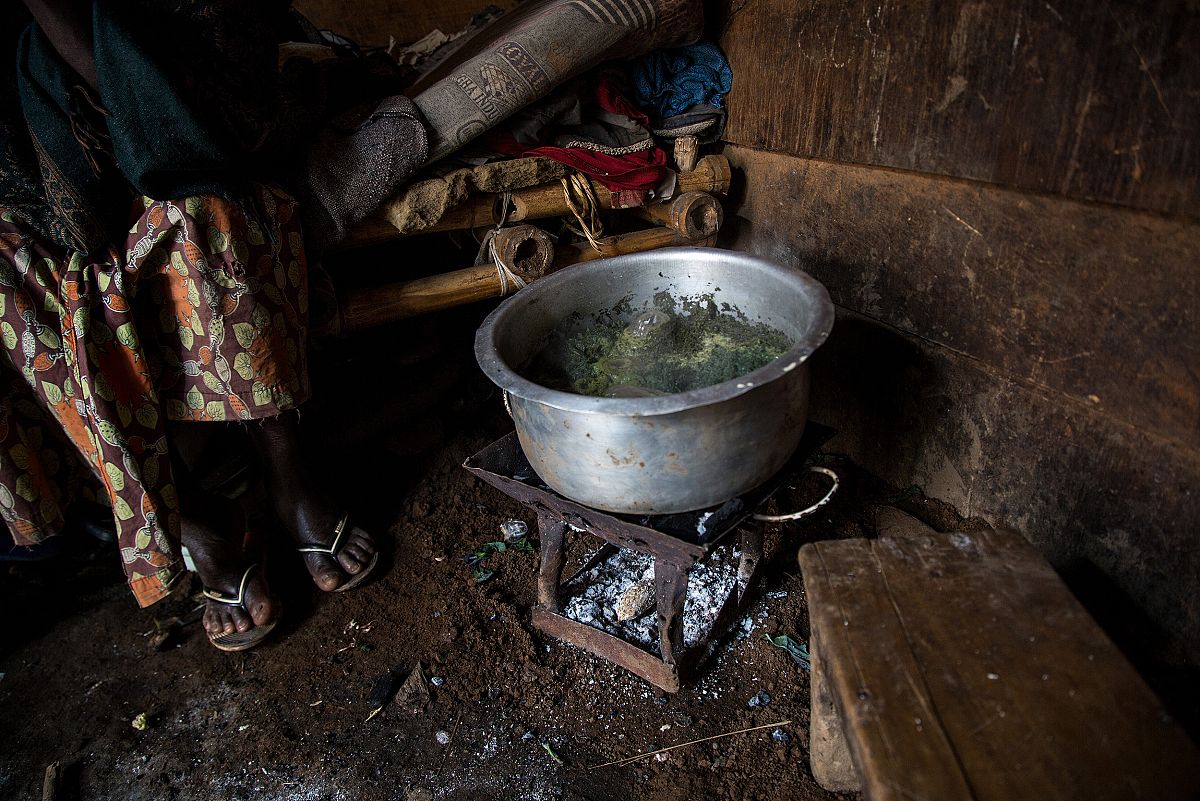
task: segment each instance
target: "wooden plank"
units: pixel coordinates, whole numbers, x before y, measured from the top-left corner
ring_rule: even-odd
[[[1031,545],[1011,532],[988,532],[881,539],[872,548],[889,592],[907,629],[921,633],[910,641],[943,722],[953,733],[955,748],[980,799],[1194,799],[1200,792],[1200,755],[1180,729],[1169,722],[1154,695]]]
[[[1200,527],[1200,495],[1195,489],[1200,470],[1200,453],[1128,425],[1095,408],[1008,378],[974,359],[842,310],[829,341],[814,357],[810,416],[840,431],[829,445],[899,487],[918,485],[929,495],[953,504],[961,513],[1025,531],[1056,568],[1074,570],[1081,566],[1105,576],[1112,583],[1107,596],[1125,616],[1140,622],[1124,633],[1123,648],[1152,661],[1178,649],[1200,658],[1200,549],[1195,548],[1195,533]]]
[[[1064,395],[1067,399],[1189,447],[1200,447],[1200,274],[1200,224],[1143,213],[914,174],[790,157],[731,147],[725,152],[752,189],[734,212],[743,221],[735,246],[786,264],[798,264],[827,286],[837,304],[951,349],[1015,379]]]
[[[860,540],[809,544],[799,550],[809,607],[810,626],[821,645],[824,675],[840,717],[856,768],[871,801],[923,798],[951,801],[971,798],[969,781],[958,762],[953,745],[926,690],[911,685],[922,682],[921,669],[908,645],[906,632],[877,577],[878,567]]]
[[[1181,730],[1166,720],[1155,697],[1031,545],[1013,533],[999,532],[921,536],[910,532],[902,537],[807,545],[801,556],[814,631],[819,632],[827,677],[843,712],[846,732],[869,798],[1010,799],[1184,799],[1200,794],[1200,755]],[[956,789],[918,760],[948,757],[931,752],[914,753],[913,742],[925,742],[927,729],[943,735],[953,752],[949,757],[968,783]]]
[[[1162,212],[1200,216],[1200,152],[1194,132],[1200,127],[1200,18],[1188,0],[1158,0],[1137,4],[1108,0],[949,0],[808,0],[724,0],[720,41],[733,67],[734,87],[728,99],[726,141],[798,155],[949,175]]]

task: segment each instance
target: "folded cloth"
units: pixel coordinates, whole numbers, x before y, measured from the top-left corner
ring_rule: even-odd
[[[532,146],[550,144],[562,148],[579,147],[616,156],[651,149],[654,144],[649,128],[649,117],[629,103],[614,79],[622,77],[618,73],[602,72],[587,79],[570,82],[546,98],[517,113],[505,127],[518,142]],[[490,145],[490,136],[484,143]]]
[[[724,95],[730,91],[732,84],[732,71],[720,49],[712,43],[701,43],[682,48],[654,51],[635,62],[630,70],[634,102],[638,107],[653,112],[654,116],[664,119],[680,115],[693,106],[706,105],[721,109]]]
[[[546,157],[567,165],[596,180],[611,191],[653,189],[661,184],[667,172],[667,159],[665,153],[658,146],[623,155],[611,155],[607,153],[576,147],[565,148],[552,146],[531,147],[517,142],[511,135],[498,134],[491,140],[492,146],[501,152],[511,155]]]
[[[712,142],[718,140],[723,132],[726,119],[726,109],[704,104],[698,104],[689,108],[681,114],[661,120],[653,130],[654,135],[662,138],[673,139],[689,135],[698,137],[702,142]]]
[[[587,82],[574,82],[516,118],[511,130],[494,133],[486,140],[490,148],[501,154],[539,156],[553,159],[597,180],[611,191],[653,189],[661,184],[667,172],[665,152],[656,147],[648,127],[650,118],[627,100],[611,74],[601,73]]]

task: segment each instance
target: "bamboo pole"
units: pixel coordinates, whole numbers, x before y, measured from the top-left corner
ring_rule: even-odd
[[[402,319],[487,299],[502,297],[516,290],[511,286],[503,294],[498,270],[494,264],[485,264],[447,273],[375,287],[348,290],[340,298],[340,332],[358,331]],[[605,257],[641,252],[672,246],[713,246],[717,237],[690,238],[668,227],[656,227],[640,231],[598,239],[602,251],[597,252],[587,242],[550,249],[554,263],[539,273],[527,271],[520,276],[529,283],[556,269]],[[550,262],[539,244],[538,259]]]
[[[483,194],[472,197],[448,212],[435,224],[417,231],[400,233],[389,219],[389,214],[399,213],[386,202],[378,211],[356,226],[348,238],[340,247],[347,248],[390,242],[404,236],[453,230],[460,230],[493,225],[503,217],[502,194]],[[512,192],[508,223],[570,215],[561,184],[555,182]],[[731,173],[728,161],[723,155],[709,155],[700,159],[693,170],[679,173],[677,187],[678,193],[701,192],[724,195],[729,191]],[[591,178],[590,183],[601,208],[610,210],[613,206],[613,193]]]
[[[608,257],[648,251],[665,247],[684,246],[711,247],[715,242],[716,236],[692,239],[668,227],[658,227],[640,231],[601,238],[598,242],[601,251],[597,251],[587,242],[561,246],[557,250],[555,262],[556,269],[575,264]]]
[[[486,299],[502,297],[520,288],[493,262],[446,273],[374,287],[350,289],[339,297],[340,323],[339,330],[344,332],[356,331],[414,316]],[[527,283],[537,280],[552,268],[555,255],[554,245],[548,234],[531,225],[521,225],[497,233],[495,247],[502,260],[513,267],[511,273]]]

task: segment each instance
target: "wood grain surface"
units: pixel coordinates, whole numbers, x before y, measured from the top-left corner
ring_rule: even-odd
[[[1200,752],[1164,713],[1158,700],[1033,547],[1014,532],[922,534],[809,544],[800,553],[813,632],[820,640],[824,678],[832,692],[868,800],[928,798],[991,801],[1075,799],[1193,799],[1200,793]]]
[[[736,247],[803,268],[826,285],[837,304],[945,347],[1021,381],[1061,394],[1064,401],[1096,410],[1190,448],[1200,445],[1200,224],[1116,208],[1006,190],[986,184],[796,158],[731,147],[725,151],[749,189],[734,212],[739,219]]]
[[[735,75],[726,141],[798,155],[949,175],[1168,213],[1200,215],[1200,153],[1195,132],[1200,128],[1200,8],[1187,0],[1156,0],[1139,4],[1122,0],[804,0],[721,0],[715,24]]]

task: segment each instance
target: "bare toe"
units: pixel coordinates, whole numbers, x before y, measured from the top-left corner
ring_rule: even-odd
[[[341,566],[347,573],[356,574],[361,571],[369,560],[358,548],[352,545],[348,545],[343,548],[338,556],[338,561]]]
[[[203,614],[203,625],[207,633],[215,636],[223,632],[223,623],[213,604],[209,603]]]
[[[307,554],[306,560],[310,574],[319,588],[324,591],[332,591],[343,583],[344,575],[335,562],[329,557],[321,554]]]
[[[352,533],[351,544],[354,544],[369,556],[374,555],[378,550],[371,536],[361,529],[355,528]]]
[[[247,584],[243,605],[253,625],[265,625],[276,620],[280,612],[280,605],[277,598],[272,594],[261,573],[256,573]]]

